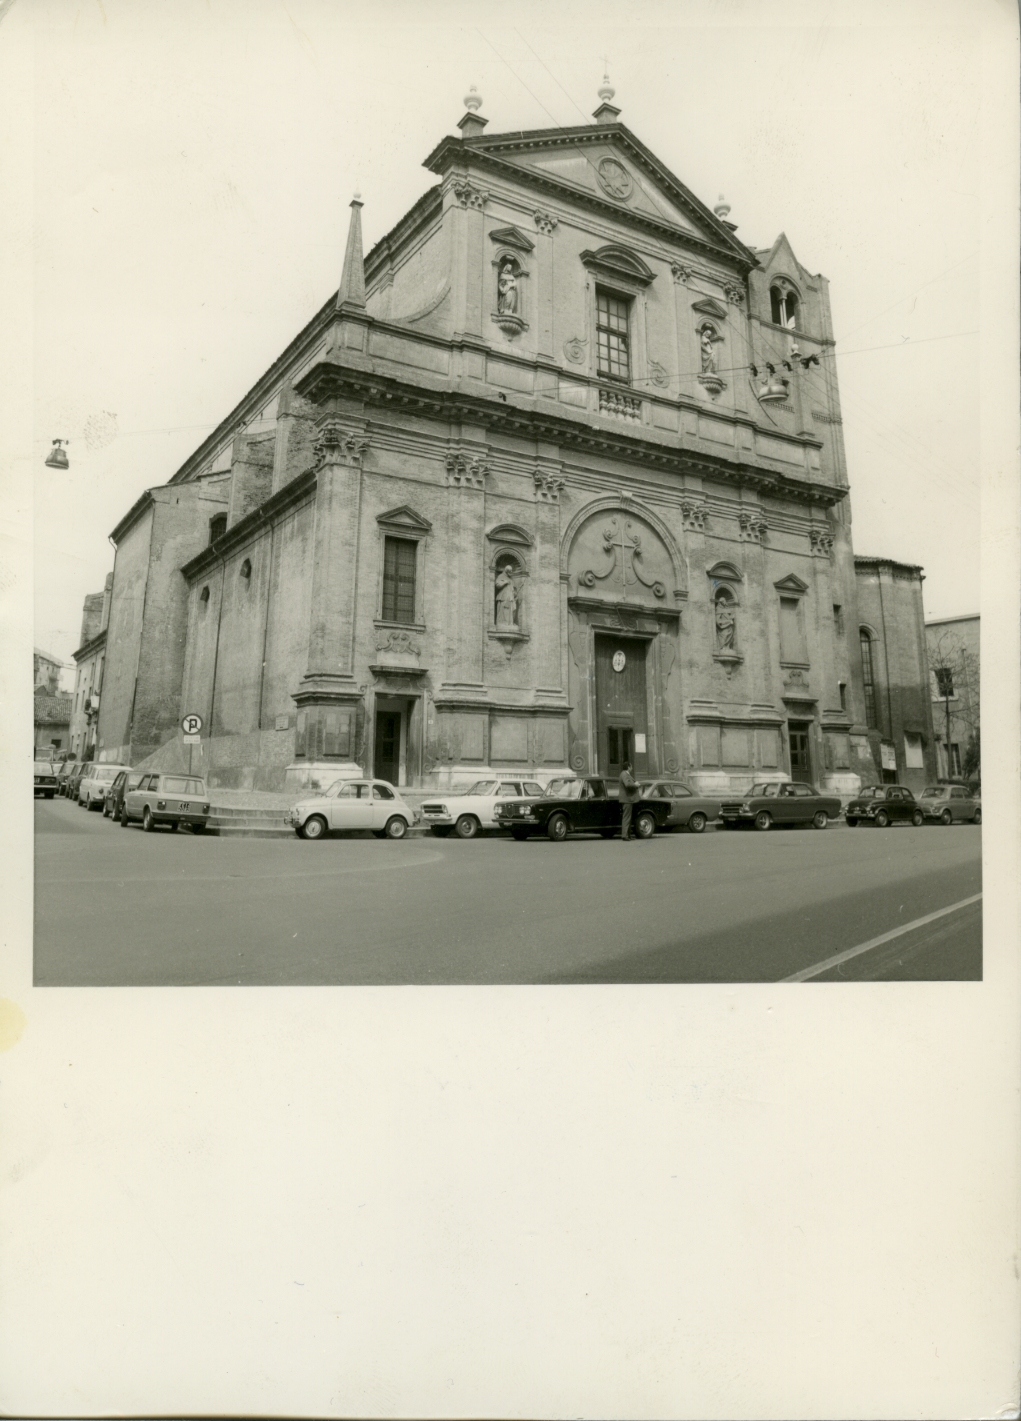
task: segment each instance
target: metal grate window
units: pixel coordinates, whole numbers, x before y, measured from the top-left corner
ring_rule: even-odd
[[[598,375],[627,384],[630,379],[629,348],[629,303],[598,290],[596,294],[597,314]]]
[[[861,631],[860,636],[861,655],[867,727],[877,729],[876,700],[872,648],[872,640],[867,632]]]
[[[384,563],[382,619],[386,621],[411,624],[415,622],[416,542],[412,540],[386,537],[384,547]]]

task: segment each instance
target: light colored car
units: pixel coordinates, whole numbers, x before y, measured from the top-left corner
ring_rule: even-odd
[[[367,830],[379,838],[401,839],[417,821],[418,813],[403,800],[393,785],[385,781],[373,779],[337,780],[322,794],[299,803],[291,809],[288,818],[299,837],[310,840],[324,839],[332,832]]]
[[[465,792],[438,796],[422,803],[422,820],[429,825],[432,833],[439,837],[447,837],[453,830],[460,838],[471,839],[485,829],[506,827],[496,816],[496,806],[501,799],[540,797],[544,788],[536,781],[492,777],[478,781]]]
[[[140,820],[143,830],[151,833],[158,825],[165,824],[175,831],[182,822],[191,826],[193,833],[204,833],[211,809],[205,780],[196,776],[151,772],[143,774],[136,788],[126,791],[121,809],[120,822],[123,828]]]
[[[919,795],[918,804],[926,820],[948,826],[955,822],[969,822],[981,825],[981,802],[966,786],[946,784],[926,787]]]
[[[658,798],[670,801],[670,814],[663,828],[668,830],[682,827],[699,834],[705,830],[707,823],[719,820],[721,811],[721,800],[698,795],[682,782],[671,779],[642,781],[640,785],[643,798]]]
[[[85,775],[81,778],[78,788],[78,803],[89,810],[96,809],[102,810],[106,793],[120,772],[125,771],[130,767],[118,764],[94,764],[90,765]]]

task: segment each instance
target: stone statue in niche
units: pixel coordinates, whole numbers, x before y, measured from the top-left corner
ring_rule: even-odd
[[[500,266],[498,278],[498,298],[497,309],[499,315],[518,315],[518,294],[517,279],[513,261],[508,258]]]
[[[701,328],[700,337],[701,369],[703,374],[710,373],[715,374],[717,370],[716,356],[714,351],[715,333],[710,325],[705,325]]]
[[[718,651],[731,652],[736,651],[736,618],[733,605],[728,598],[721,597],[716,601],[715,609],[716,646]]]
[[[518,624],[518,611],[519,601],[518,590],[515,580],[516,565],[508,559],[497,565],[495,583],[495,624],[498,629],[516,629]]]

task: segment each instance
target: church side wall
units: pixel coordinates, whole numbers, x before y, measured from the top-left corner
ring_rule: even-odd
[[[131,726],[142,634],[143,618],[154,516],[154,509],[151,505],[126,532],[116,547],[113,585],[107,639],[108,655],[99,717],[97,758],[115,763],[129,762],[132,752]]]

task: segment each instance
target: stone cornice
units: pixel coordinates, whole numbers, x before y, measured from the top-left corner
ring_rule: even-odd
[[[702,451],[668,447],[643,438],[635,431],[640,426],[628,425],[628,432],[593,428],[591,424],[542,409],[526,410],[515,405],[453,389],[429,388],[325,360],[314,367],[299,383],[298,392],[318,402],[344,394],[379,408],[401,408],[440,420],[482,424],[490,429],[586,452],[620,458],[634,464],[681,473],[697,473],[715,480],[753,488],[768,496],[830,508],[847,497],[847,488],[815,482]]]
[[[104,629],[89,641],[83,644],[79,649],[72,653],[73,659],[78,663],[86,659],[104,646],[107,638],[107,629]]]
[[[152,489],[147,489],[136,501],[108,536],[116,546],[130,528],[154,501]]]
[[[623,124],[613,124],[558,130],[546,130],[497,135],[471,140],[445,138],[427,157],[423,166],[443,175],[456,166],[463,172],[469,164],[500,175],[518,186],[530,186],[580,204],[609,218],[649,231],[669,240],[673,244],[708,252],[745,273],[759,265],[758,258],[717,219]],[[609,138],[625,151],[632,162],[667,190],[673,201],[702,225],[719,233],[716,242],[626,205],[618,204],[552,174],[517,164],[500,155],[502,150],[519,151],[606,143]]]
[[[310,470],[290,482],[238,522],[181,568],[182,575],[190,582],[218,565],[225,557],[239,548],[263,525],[270,523],[283,512],[311,495],[316,488],[317,478],[314,470]]]

